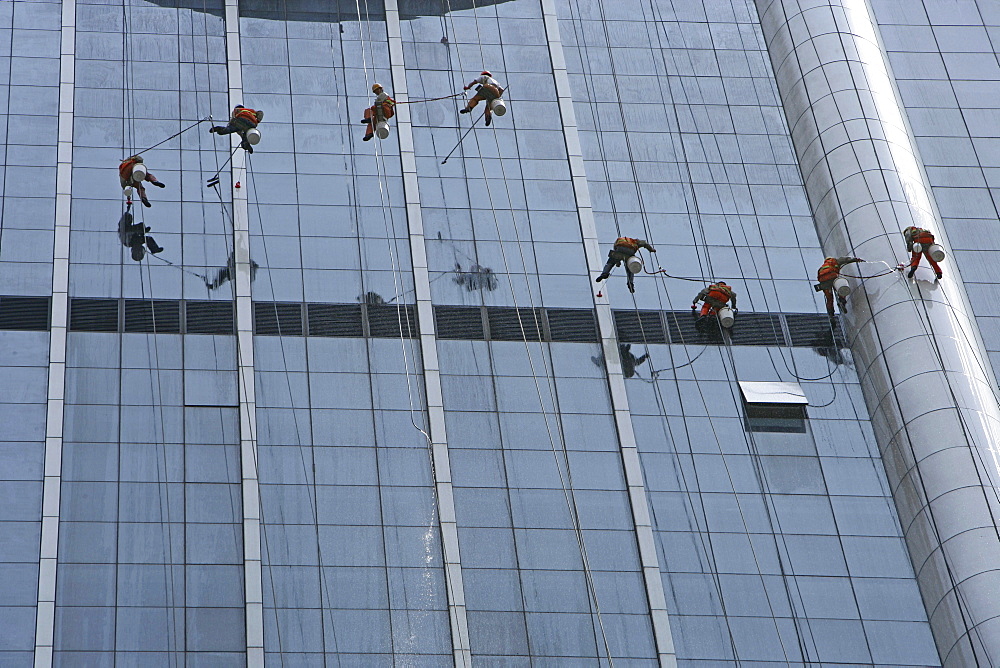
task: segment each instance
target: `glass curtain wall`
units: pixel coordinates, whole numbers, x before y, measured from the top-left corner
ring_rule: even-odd
[[[649,490],[678,658],[724,665],[750,660],[918,665],[934,662],[934,650],[906,554],[872,435],[859,419],[865,410],[848,355],[818,338],[815,350],[705,346],[705,339],[680,322],[684,345],[648,345],[634,352],[650,355],[626,387]],[[605,3],[570,0],[557,4],[599,231],[610,240],[622,233],[654,242],[673,279],[640,280],[635,302],[639,307],[682,310],[702,286],[720,278],[735,286],[744,321],[776,311],[821,311],[810,280],[821,257],[752,2],[663,2]],[[800,381],[810,401],[806,430],[800,434],[753,433],[747,429],[738,385],[740,381]],[[629,302],[622,285],[612,282],[609,289],[616,303]]]
[[[597,344],[539,343],[533,333],[523,341],[438,341],[438,347],[473,657],[480,662],[512,657],[574,665],[610,655],[643,663],[655,661],[655,649],[600,348]],[[474,91],[446,100],[412,104],[418,177],[434,304],[520,307],[525,332],[535,332],[532,306],[592,308],[591,284],[585,259],[540,3],[517,0],[457,10],[442,2],[442,15],[403,20],[402,30],[408,86],[413,100],[427,100],[456,92],[486,69],[503,85],[510,112],[486,128],[481,118],[443,166],[442,162],[483,109],[482,103],[467,117],[457,113]],[[514,317],[511,331],[522,331]]]
[[[924,165],[953,248],[948,261],[959,264],[995,374],[1000,374],[1000,311],[995,298],[993,259],[1000,248],[1000,235],[996,223],[998,218],[997,189],[1000,179],[1000,149],[995,99],[1000,91],[1000,8],[992,2],[979,0],[957,3],[913,2],[909,3],[875,0],[872,6]],[[950,274],[946,264],[943,269],[946,277]]]
[[[231,212],[204,183],[227,160],[227,146],[196,121],[228,115],[222,2],[207,0],[194,9],[160,6],[139,0],[115,4],[77,3],[77,44],[70,290],[74,297],[103,298],[100,317],[89,320],[70,315],[72,330],[68,343],[55,644],[56,661],[63,665],[106,665],[119,661],[143,666],[201,662],[217,665],[244,665],[245,649],[239,442],[233,336],[181,333],[185,314],[190,326],[198,311],[192,301],[232,301],[231,283],[210,284],[227,263],[231,241]],[[125,206],[113,168],[126,156],[139,152],[165,188],[148,187],[151,209],[136,203],[132,211],[164,249],[161,255],[134,262],[115,231]],[[162,300],[188,299],[186,311]],[[221,331],[233,331],[230,315]]]
[[[373,665],[439,665],[451,661],[451,643],[442,558],[426,428],[419,348],[411,337],[360,338],[360,330],[352,337],[301,336],[301,322],[286,329],[280,318],[278,336],[255,336],[264,572],[265,646],[268,661],[324,666],[328,661]],[[240,5],[245,105],[266,111],[261,150],[249,159],[251,254],[262,267],[253,288],[258,314],[275,314],[273,301],[310,303],[342,306],[364,302],[371,336],[380,336],[376,320],[406,330],[406,312],[396,309],[414,302],[396,123],[388,140],[363,142],[364,128],[359,122],[374,96],[368,92],[377,81],[392,95],[384,11],[380,3],[348,3],[317,8],[314,3]]]
[[[403,20],[402,30],[408,87],[413,100],[427,100],[453,94],[488,69],[501,84],[511,112],[486,128],[482,119],[456,148],[471,122],[483,114],[484,102],[466,116],[458,113],[474,90],[452,99],[411,104],[419,188],[434,302],[441,304],[572,307],[592,307],[574,197],[539,2],[519,0],[452,12],[447,2],[441,2],[442,15]],[[455,146],[446,164],[441,164]]]
[[[0,5],[0,132],[3,160],[0,177],[0,295],[48,295],[51,291],[58,97],[61,5],[54,2],[26,2],[17,0]],[[49,337],[46,332],[0,332],[0,366],[6,367],[0,377],[0,424],[5,426],[0,448],[0,536],[0,575],[7,584],[0,594],[0,625],[5,631],[0,639],[0,663],[30,662],[34,644],[35,604],[37,592]],[[16,315],[17,303],[0,297],[0,308],[5,314]]]

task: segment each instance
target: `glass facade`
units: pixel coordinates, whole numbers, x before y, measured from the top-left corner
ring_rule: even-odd
[[[443,0],[437,2],[274,0],[9,0],[0,4],[0,130],[4,135],[0,212],[0,665],[406,665],[545,666],[941,665],[845,333],[812,287],[822,252],[754,0]],[[995,163],[1000,13],[986,0],[871,0],[904,103],[968,290],[994,367],[1000,372],[1000,314],[991,300],[990,253],[998,251]],[[125,207],[113,168],[136,151],[166,188],[147,188],[151,206],[131,209],[164,250],[135,263],[115,232]],[[739,381],[798,382],[808,399],[803,429],[750,428]],[[237,103],[267,112],[244,178],[230,169],[227,139],[207,132]],[[698,331],[687,301],[718,278],[734,285],[740,310],[732,335]],[[599,286],[592,279],[618,236],[642,237],[658,248],[630,294],[621,267]],[[509,111],[485,127],[480,106],[463,116],[464,86],[486,68],[501,82]],[[364,142],[361,118],[376,81],[399,102],[388,139]],[[236,300],[237,260],[251,258],[252,310]],[[246,194],[249,242],[234,229],[236,191]],[[72,197],[66,219],[51,191],[57,181]],[[252,393],[236,360],[252,359]],[[68,250],[53,229],[69,224]],[[256,590],[263,613],[246,603]]]

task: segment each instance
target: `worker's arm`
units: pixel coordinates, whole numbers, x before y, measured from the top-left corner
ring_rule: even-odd
[[[737,302],[737,298],[735,293],[731,293],[731,300],[732,308],[736,309]]]
[[[704,299],[708,294],[708,288],[703,288],[697,295],[693,300],[692,304],[696,304],[700,301]]]
[[[656,249],[650,244],[644,240],[638,239],[638,244],[640,248],[644,248],[650,251],[655,253]]]
[[[838,264],[842,267],[851,263],[864,262],[861,258],[845,256],[838,258]]]

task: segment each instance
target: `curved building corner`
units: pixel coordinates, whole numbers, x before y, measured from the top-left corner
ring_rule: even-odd
[[[943,281],[905,280],[901,272],[854,282],[846,327],[901,524],[943,665],[993,665],[1000,657],[1000,600],[994,594],[1000,581],[1000,535],[996,526],[998,469],[995,449],[1000,440],[1000,415],[993,376],[959,272],[951,262]],[[865,0],[757,0],[756,4],[820,240],[827,256],[852,255],[893,264],[904,259],[901,231],[911,224],[932,229],[947,248],[947,240],[869,7]],[[861,271],[869,277],[887,271],[878,264],[866,264]]]

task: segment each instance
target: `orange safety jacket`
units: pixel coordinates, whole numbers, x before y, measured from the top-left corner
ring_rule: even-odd
[[[620,246],[628,248],[637,253],[640,247],[639,240],[637,239],[626,237],[619,237],[614,244],[615,248]]]
[[[131,179],[134,167],[139,161],[133,158],[131,158],[122,162],[119,167],[120,178],[124,181],[130,181]]]
[[[912,247],[912,243],[919,243],[925,246],[933,244],[935,239],[933,234],[928,230],[912,226],[904,230],[904,236]]]
[[[839,260],[837,258],[829,257],[824,260],[823,265],[819,268],[817,276],[821,283],[834,280],[839,277],[839,271],[841,267]]]
[[[232,120],[242,119],[250,123],[255,127],[259,121],[258,114],[255,110],[247,108],[236,110],[234,110],[231,116]]]
[[[707,296],[722,303],[727,303],[734,294],[731,288],[727,285],[713,284],[708,287]]]

